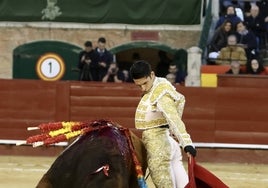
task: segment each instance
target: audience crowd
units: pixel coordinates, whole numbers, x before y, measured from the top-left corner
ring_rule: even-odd
[[[80,52],[79,56],[79,60],[77,66],[79,70],[79,76],[78,80],[83,81],[90,81],[113,82],[119,83],[126,82],[133,82],[129,74],[129,70],[125,69],[126,68],[121,69],[118,64],[114,59],[112,53],[106,49],[106,40],[104,37],[100,37],[97,43],[97,47],[94,49],[91,41],[86,41],[84,44],[84,49]],[[159,62],[157,62],[156,66],[156,70],[155,72],[158,77],[166,77],[168,80],[170,77],[174,77],[174,81],[171,81],[172,83],[177,84],[184,85],[184,82],[186,75],[185,71],[179,70],[178,65],[169,57],[165,51],[159,50],[158,53]],[[132,53],[132,64],[136,61],[141,60],[140,54],[136,52]]]
[[[208,46],[208,60],[207,64],[214,65],[230,65],[230,70],[225,73],[227,74],[253,74],[266,75],[268,74],[264,66],[260,53],[263,50],[267,50],[268,46],[268,0],[249,1],[239,0],[220,0],[220,9],[219,18],[216,23],[215,29]],[[78,80],[85,81],[120,82],[133,82],[129,75],[129,70],[119,68],[118,65],[110,51],[106,49],[106,39],[103,37],[99,37],[96,48],[93,48],[92,41],[86,41],[84,45],[84,50],[80,52],[78,66],[80,72]],[[159,62],[157,63],[155,72],[157,77],[166,77],[171,83],[176,84],[184,85],[185,79],[187,72],[181,68],[175,60],[170,59],[165,51],[159,50],[158,53]],[[133,63],[141,58],[138,53],[133,53],[132,57]]]
[[[266,74],[262,59],[261,53],[267,51],[268,47],[268,0],[249,1],[239,0],[220,0],[220,9],[219,18],[216,23],[215,29],[208,45],[208,59],[207,64],[212,65],[230,65],[230,70],[226,73],[247,74]],[[259,68],[252,68],[257,67]]]

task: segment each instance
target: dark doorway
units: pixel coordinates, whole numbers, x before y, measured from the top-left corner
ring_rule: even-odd
[[[142,59],[148,61],[152,66],[152,67],[154,71],[159,61],[158,53],[160,50],[165,51],[168,57],[173,60],[174,58],[174,54],[175,54],[177,50],[163,44],[155,42],[141,41],[138,42],[134,42],[125,44],[112,48],[111,51],[114,55],[115,53],[116,60],[120,68],[125,69],[129,69],[133,62],[133,56],[134,54],[138,54],[140,59]]]

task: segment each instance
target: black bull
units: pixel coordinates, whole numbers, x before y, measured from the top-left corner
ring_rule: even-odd
[[[133,153],[130,148],[126,135],[121,132],[123,131],[116,127],[107,126],[107,127],[89,132],[86,134],[79,137],[67,148],[63,152],[54,162],[48,171],[44,175],[36,187],[39,188],[138,188],[137,177],[132,155]],[[130,135],[136,155],[143,168],[143,173],[147,167],[146,161],[146,154],[145,149],[140,139],[133,133],[129,131]]]

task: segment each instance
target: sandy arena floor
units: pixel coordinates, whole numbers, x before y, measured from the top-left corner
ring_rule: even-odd
[[[55,159],[54,157],[35,157],[13,156],[0,156],[0,188],[34,188],[37,183],[42,176],[48,169]],[[268,164],[245,164],[225,163],[221,164],[203,163],[198,163],[201,165],[211,171],[230,187],[233,188],[268,188]],[[148,188],[154,188],[149,178],[148,181]]]

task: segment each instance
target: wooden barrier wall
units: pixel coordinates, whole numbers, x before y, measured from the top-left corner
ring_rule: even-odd
[[[135,109],[140,98],[140,90],[133,84],[101,83],[70,81],[49,82],[34,80],[0,80],[0,139],[8,139],[23,140],[36,133],[27,131],[26,128],[30,126],[35,126],[43,122],[66,121],[75,121],[92,120],[101,118],[110,119],[126,127],[131,128],[134,132],[134,119]],[[186,87],[178,86],[176,89],[186,96],[186,104],[183,119],[194,142],[223,143],[268,144],[268,127],[267,123],[268,97],[268,88],[224,87],[212,88]],[[139,136],[140,132],[135,131]]]
[[[240,87],[247,88],[268,88],[268,77],[264,75],[246,75],[240,74],[242,75],[223,74],[219,74],[217,75],[218,81],[218,86],[221,87],[233,87],[242,88]]]

